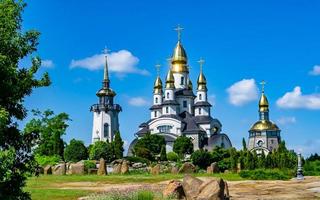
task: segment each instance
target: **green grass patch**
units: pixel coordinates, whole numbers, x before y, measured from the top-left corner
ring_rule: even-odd
[[[33,188],[27,187],[26,189],[31,195],[32,200],[47,200],[45,199],[52,200],[75,200],[79,198],[90,194],[90,192],[89,191],[77,190],[68,190],[60,189],[40,188]]]
[[[256,170],[244,170],[239,173],[239,174],[242,178],[254,180],[288,180],[292,178],[292,172],[287,170],[269,169],[258,169]]]

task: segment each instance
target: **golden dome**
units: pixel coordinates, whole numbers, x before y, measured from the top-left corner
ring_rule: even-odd
[[[193,85],[191,80],[189,79],[188,85],[188,89],[191,90],[193,89]]]
[[[172,72],[170,68],[170,70],[168,72],[166,79],[166,88],[171,89],[175,88],[174,83],[174,77]]]
[[[162,92],[162,82],[159,76],[158,76],[156,80],[155,79],[154,88],[154,93],[157,94],[161,94]]]
[[[109,88],[103,87],[103,88],[99,90],[96,94],[98,97],[107,96],[109,96],[114,97],[116,94],[113,90]]]
[[[174,49],[171,61],[172,66],[171,68],[173,73],[175,73],[188,72],[187,61],[187,56],[185,50],[182,45],[180,41],[180,39]]]
[[[268,100],[264,93],[265,92],[263,92],[260,99],[259,104],[259,111],[262,112],[268,112],[269,110],[269,105]]]
[[[254,124],[250,129],[250,131],[265,131],[263,130],[277,131],[279,130],[278,126],[272,122],[268,120],[260,120]]]
[[[198,85],[198,90],[207,90],[206,83],[206,79],[203,73],[201,72],[203,71],[201,71],[197,81]]]

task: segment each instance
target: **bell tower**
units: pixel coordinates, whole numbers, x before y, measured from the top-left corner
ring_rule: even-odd
[[[110,82],[108,70],[108,66],[107,55],[108,51],[106,48],[104,51],[105,56],[104,77],[102,83],[102,87],[96,94],[99,99],[98,104],[91,105],[90,111],[93,112],[93,120],[92,139],[92,143],[99,141],[107,141],[112,142],[114,137],[115,132],[119,131],[119,126],[118,113],[123,110],[120,105],[114,103],[114,98],[116,94],[110,87]]]

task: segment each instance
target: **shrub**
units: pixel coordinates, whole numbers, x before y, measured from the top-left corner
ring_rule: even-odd
[[[194,164],[198,166],[202,169],[206,169],[206,167],[210,165],[212,161],[212,158],[210,153],[206,151],[202,150],[198,150],[193,153],[192,152],[191,159],[193,163]]]
[[[303,167],[304,169],[304,173],[305,175],[314,176],[319,176],[320,174],[320,160],[317,160],[313,161],[307,160],[304,165]]]
[[[129,157],[125,157],[125,159],[131,162],[136,163],[141,162],[139,163],[144,163],[148,164],[151,162],[149,160],[144,158],[139,157],[135,156],[137,157],[132,156],[132,158],[130,155]]]
[[[179,159],[178,153],[177,155],[175,152],[169,152],[168,154],[167,152],[167,157],[168,161],[172,161],[177,162]]]
[[[273,170],[258,169],[256,170],[244,170],[239,173],[239,175],[243,178],[255,180],[287,180],[291,178],[291,177],[288,171],[283,171],[275,169]]]
[[[166,151],[166,146],[164,145],[162,145],[160,155],[160,161],[166,161],[167,160]]]
[[[42,156],[38,154],[36,154],[35,157],[36,162],[41,166],[43,167],[47,165],[54,165],[58,163],[60,160],[61,162],[61,157],[57,155],[49,156]]]
[[[89,160],[85,160],[84,163],[84,167],[86,172],[88,172],[88,169],[96,168],[96,164],[95,161]]]
[[[102,141],[97,141],[97,143],[96,141],[90,149],[89,156],[89,158],[92,160],[100,160],[100,158],[104,158],[106,161],[107,162],[111,162],[113,158],[112,151],[112,147],[110,143]]]
[[[66,161],[68,161],[77,162],[81,160],[85,160],[88,158],[88,154],[87,149],[82,141],[73,139],[70,142],[70,144],[66,146],[64,153],[64,157]]]
[[[148,133],[138,140],[134,147],[134,151],[135,155],[141,157],[154,161],[156,156],[160,154],[162,146],[165,145],[165,138],[162,136]]]
[[[192,154],[193,152],[193,144],[191,138],[189,138],[185,136],[180,136],[174,141],[173,150],[176,153],[180,156],[182,157],[183,156],[186,154]]]

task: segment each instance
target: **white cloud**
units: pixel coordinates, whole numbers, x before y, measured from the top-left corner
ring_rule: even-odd
[[[289,144],[289,149],[292,149],[296,151],[294,152],[301,153],[306,157],[311,155],[310,154],[318,153],[319,155],[320,151],[320,141],[319,139],[316,139],[312,140],[308,140],[304,142],[302,142],[298,145],[294,145],[290,146]]]
[[[258,97],[258,89],[256,83],[254,79],[244,79],[240,81],[235,83],[227,89],[227,91],[229,95],[229,102],[234,105],[236,106],[240,106],[252,101],[256,100]]]
[[[139,63],[139,59],[136,57],[130,52],[126,50],[121,50],[117,52],[113,52],[107,55],[108,57],[108,64],[110,72],[114,72],[118,74],[122,74],[133,73],[144,75],[149,75],[149,72],[147,70],[138,68],[137,65]],[[103,69],[105,62],[105,58],[104,54],[97,54],[90,57],[85,58],[77,60],[72,60],[70,64],[70,68],[84,68],[90,70],[98,70]]]
[[[129,99],[129,104],[133,106],[140,107],[149,105],[149,102],[145,99],[142,97],[133,97]]]
[[[42,60],[41,62],[41,66],[47,68],[53,68],[54,66],[54,64],[52,60],[46,59],[47,60]]]
[[[291,124],[296,123],[296,118],[294,117],[282,117],[278,119],[277,122],[282,125]]]
[[[281,108],[286,108],[290,109],[297,108],[316,109],[320,109],[320,94],[316,94],[303,95],[301,91],[301,87],[300,86],[296,86],[293,91],[289,92],[288,92],[282,97],[277,100],[277,105]]]
[[[312,71],[309,72],[310,75],[316,76],[320,75],[320,65],[315,65],[312,70]]]

